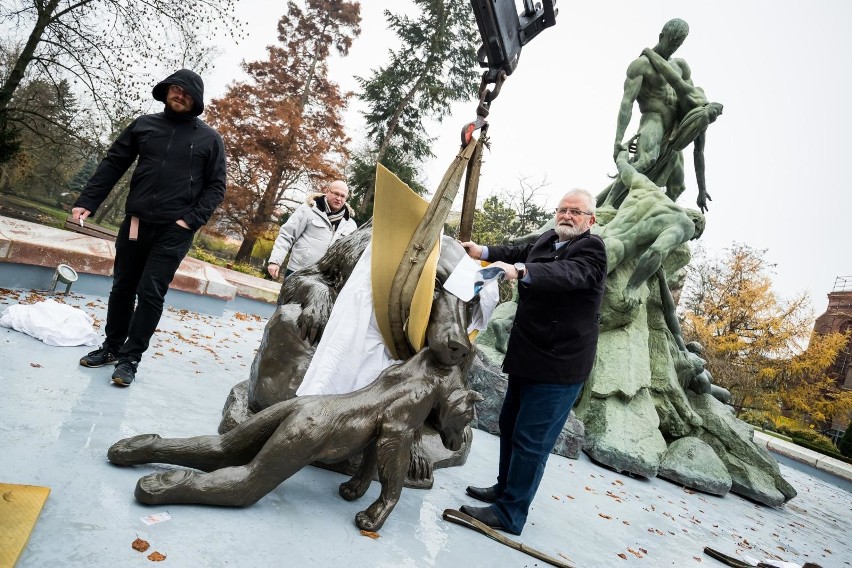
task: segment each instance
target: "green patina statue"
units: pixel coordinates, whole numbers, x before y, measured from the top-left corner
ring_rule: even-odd
[[[684,59],[671,57],[685,40],[689,30],[686,22],[676,18],[666,23],[659,37],[659,41],[653,49],[647,48],[628,67],[617,122],[613,156],[616,160],[621,151],[626,149],[623,139],[632,116],[634,104],[638,104],[641,114],[639,131],[627,146],[635,146],[635,168],[661,187],[665,187],[667,195],[675,201],[685,189],[682,149],[694,142],[694,162],[699,194],[697,204],[702,212],[707,210],[707,202],[710,198],[706,190],[704,152],[706,129],[722,112],[722,104],[708,102],[703,90],[693,85],[690,68]],[[619,207],[626,195],[627,188],[617,180],[598,196],[598,203]]]

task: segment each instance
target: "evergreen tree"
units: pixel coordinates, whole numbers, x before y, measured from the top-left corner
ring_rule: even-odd
[[[420,13],[414,18],[385,11],[386,22],[400,40],[398,49],[390,51],[388,63],[372,72],[368,78],[358,78],[361,88],[360,98],[369,108],[363,113],[366,120],[368,142],[372,150],[361,154],[361,160],[353,164],[350,180],[351,191],[361,217],[368,218],[372,215],[375,163],[381,163],[407,183],[418,179],[420,163],[433,155],[430,148],[433,139],[428,136],[424,122],[428,120],[442,120],[449,112],[451,102],[469,100],[475,96],[479,83],[475,66],[478,37],[472,12],[468,2],[448,2],[444,0],[413,0]]]
[[[85,160],[83,164],[68,183],[68,189],[72,192],[77,195],[83,190],[86,184],[96,170],[98,163],[97,159],[93,156],[89,155]]]
[[[837,446],[839,451],[843,456],[848,458],[852,458],[852,423],[847,425],[844,435],[839,439]]]

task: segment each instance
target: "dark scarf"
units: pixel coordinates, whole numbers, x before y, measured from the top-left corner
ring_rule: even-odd
[[[332,213],[328,210],[330,209],[324,196],[322,196],[316,200],[316,204],[319,209],[324,212],[331,223],[336,229],[341,221],[344,219],[349,219],[349,215],[348,208],[345,203],[338,212]]]

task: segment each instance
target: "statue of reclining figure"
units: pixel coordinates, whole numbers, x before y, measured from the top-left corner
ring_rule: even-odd
[[[442,365],[431,348],[426,347],[406,361],[388,368],[370,385],[349,394],[298,397],[278,403],[262,411],[223,435],[167,439],[154,434],[139,435],[116,442],[108,451],[108,460],[117,465],[164,463],[194,468],[204,472],[177,470],[146,475],[137,482],[135,499],[147,504],[191,503],[228,506],[247,506],[253,504],[303,467],[315,461],[339,461],[363,450],[364,456],[360,468],[350,480],[340,485],[339,492],[344,499],[356,500],[365,494],[376,471],[381,485],[380,497],[366,509],[356,514],[356,525],[363,530],[378,531],[398,502],[409,465],[411,447],[415,434],[431,414],[444,446],[454,451],[461,447],[465,428],[474,416],[474,403],[483,399],[481,395],[464,387],[462,366]]]
[[[308,368],[337,297],[371,238],[371,223],[335,243],[316,264],[292,274],[285,282],[279,298],[279,306],[267,324],[260,346],[251,367],[245,405],[236,404],[235,389],[225,406],[218,433],[223,434],[245,419],[242,408],[250,413],[259,412],[277,403],[294,398]],[[458,365],[462,373],[466,373],[472,363],[472,349],[467,333],[471,312],[478,301],[477,297],[466,303],[442,289],[442,284],[466,253],[457,241],[445,236],[442,240],[441,251],[438,262],[435,294],[427,334],[427,341],[436,364],[444,366]],[[442,452],[428,420],[424,441],[419,430],[415,435],[406,485],[410,487],[427,488],[433,486],[433,468],[464,462],[468,448],[447,458],[429,450],[435,448]],[[351,474],[357,461],[357,455],[353,460],[330,466],[334,470]]]

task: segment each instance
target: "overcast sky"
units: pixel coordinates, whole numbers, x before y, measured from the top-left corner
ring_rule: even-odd
[[[479,197],[517,187],[519,177],[548,182],[543,204],[552,208],[567,189],[580,186],[597,193],[608,184],[607,175],[616,173],[611,155],[617,113],[626,67],[646,47],[653,47],[664,22],[677,16],[690,24],[690,35],[677,54],[690,64],[695,84],[704,88],[709,99],[724,103],[724,114],[709,128],[706,151],[708,193],[713,197],[702,242],[711,254],[718,255],[735,240],[767,251],[768,261],[776,263],[775,290],[784,298],[805,290],[810,294],[817,315],[824,310],[836,276],[852,275],[852,235],[847,222],[852,215],[852,183],[844,178],[852,150],[847,140],[852,134],[851,78],[848,70],[852,47],[852,3],[847,0],[715,0],[711,2],[668,0],[587,2],[560,0],[556,27],[546,30],[523,49],[520,62],[490,109],[491,152],[486,154]],[[237,46],[224,45],[214,73],[207,73],[206,99],[222,95],[230,81],[244,79],[238,62],[263,58],[265,46],[276,41],[277,12],[267,0],[238,0],[238,14],[246,23],[250,37]],[[386,29],[382,9],[410,10],[408,1],[362,1],[362,32],[347,58],[332,63],[332,77],[345,89],[355,89],[354,75],[367,76],[371,69],[385,62],[395,39]],[[475,118],[475,103],[457,104],[451,117],[428,128],[436,157],[426,168],[430,188],[436,185],[455,154],[462,125]],[[688,148],[687,192],[680,198],[680,204],[694,208],[697,192]],[[346,114],[351,138],[363,138],[363,124],[355,107]],[[625,139],[635,132],[635,119]]]

